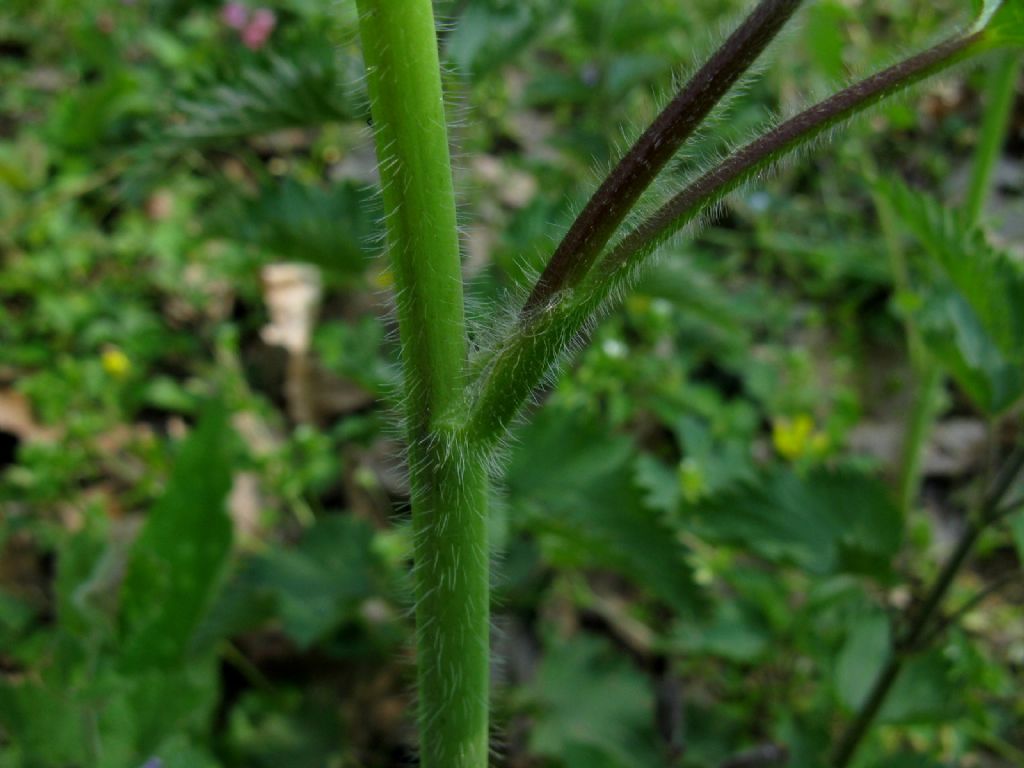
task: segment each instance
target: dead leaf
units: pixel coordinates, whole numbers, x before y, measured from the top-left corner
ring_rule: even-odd
[[[53,442],[60,438],[61,432],[58,428],[44,426],[35,421],[32,411],[31,404],[27,397],[20,392],[10,389],[0,390],[0,431],[7,432],[26,442]]]
[[[261,273],[264,291],[264,298],[270,317],[270,323],[262,329],[261,336],[267,344],[284,347],[289,354],[285,383],[285,393],[289,414],[295,421],[302,423],[314,423],[318,416],[314,397],[313,368],[308,356],[314,327],[321,300],[322,286],[320,271],[313,265],[294,263],[278,263],[265,266]]]

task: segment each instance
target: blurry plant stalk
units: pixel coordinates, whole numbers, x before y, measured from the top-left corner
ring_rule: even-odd
[[[552,256],[512,327],[479,362],[469,363],[455,203],[434,19],[430,0],[357,0],[395,289],[405,391],[403,406],[412,492],[420,751],[423,768],[481,768],[488,763],[489,653],[489,563],[487,533],[488,470],[495,451],[530,398],[622,293],[657,247],[730,193],[832,128],[891,95],[988,47],[984,29],[977,26],[833,95],[766,132],[701,175],[618,241],[612,238],[658,174],[756,60],[801,5],[801,0],[763,0],[687,83],[599,187]]]
[[[862,707],[841,737],[833,759],[833,768],[846,768],[854,758],[864,738],[877,718],[908,657],[927,648],[953,621],[940,622],[938,618],[945,597],[959,573],[967,563],[981,534],[1001,518],[1001,503],[1024,463],[1024,450],[1019,450],[1004,466],[978,510],[974,512],[952,553],[929,590],[918,612],[902,637],[897,638]],[[970,183],[964,205],[969,223],[977,225],[990,188],[994,169],[1007,134],[1020,68],[1020,56],[1014,52],[1003,54],[993,62],[986,85],[987,104],[975,154]],[[905,516],[912,511],[920,486],[924,452],[939,410],[945,378],[938,362],[929,358],[919,339],[919,331],[911,320],[906,325],[912,360],[919,382],[915,403],[908,420],[899,485],[901,507]],[[880,209],[883,226],[891,227],[891,214],[884,202]],[[896,281],[906,287],[907,279],[897,274]],[[897,252],[895,262],[902,263],[902,255]],[[937,621],[941,629],[933,629]],[[889,247],[899,249],[895,243]]]

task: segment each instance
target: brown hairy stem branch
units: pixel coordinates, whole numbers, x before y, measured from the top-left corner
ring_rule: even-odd
[[[585,276],[611,237],[642,194],[677,151],[776,36],[804,0],[763,0],[694,76],[633,145],[592,196],[557,248],[526,302],[523,311],[529,313],[545,304],[559,291],[575,285]]]
[[[982,41],[981,33],[954,37],[863,80],[818,103],[774,128],[732,154],[721,163],[697,179],[621,240],[601,263],[599,279],[606,279],[648,253],[684,224],[752,175],[788,151],[883,98],[947,66],[967,53],[973,44]]]

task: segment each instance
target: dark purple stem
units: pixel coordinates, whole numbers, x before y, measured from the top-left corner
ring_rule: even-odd
[[[983,36],[979,34],[955,37],[863,80],[818,103],[776,127],[736,152],[692,183],[621,240],[602,262],[600,280],[632,264],[635,255],[648,253],[685,223],[778,157],[885,97],[945,67],[965,54]]]
[[[526,302],[523,311],[528,313],[548,303],[559,291],[577,284],[586,275],[611,237],[642,194],[677,151],[776,36],[800,5],[803,0],[763,0],[692,78],[635,143],[594,193],[557,248]]]

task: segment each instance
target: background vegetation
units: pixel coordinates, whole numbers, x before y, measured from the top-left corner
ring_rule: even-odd
[[[393,419],[397,364],[353,3],[288,0],[253,6],[168,0],[7,0],[0,15],[0,768],[174,768],[395,766],[412,763],[408,493]],[[816,768],[863,702],[889,648],[966,527],[965,512],[1020,434],[1024,284],[1014,252],[1024,241],[1024,112],[1014,100],[983,217],[995,255],[942,207],[966,200],[985,99],[985,67],[931,82],[855,125],[841,142],[740,193],[695,241],[667,248],[665,257],[552,390],[508,451],[508,471],[492,516],[499,765],[567,768],[784,764]],[[683,64],[695,62],[745,4],[718,0],[471,0],[437,3],[459,162],[465,265],[479,319],[543,261],[627,135],[649,122]],[[1018,512],[986,530],[948,600],[949,627],[908,660],[855,765],[888,768],[1024,766],[1023,516]],[[957,0],[818,0],[717,123],[719,135],[738,142],[765,121],[967,19]],[[900,475],[902,443],[922,393],[932,393],[937,420],[922,451],[920,493]],[[942,243],[994,265],[989,273],[957,274]],[[708,136],[692,152],[698,160],[714,151]],[[936,359],[951,376],[925,376]]]

